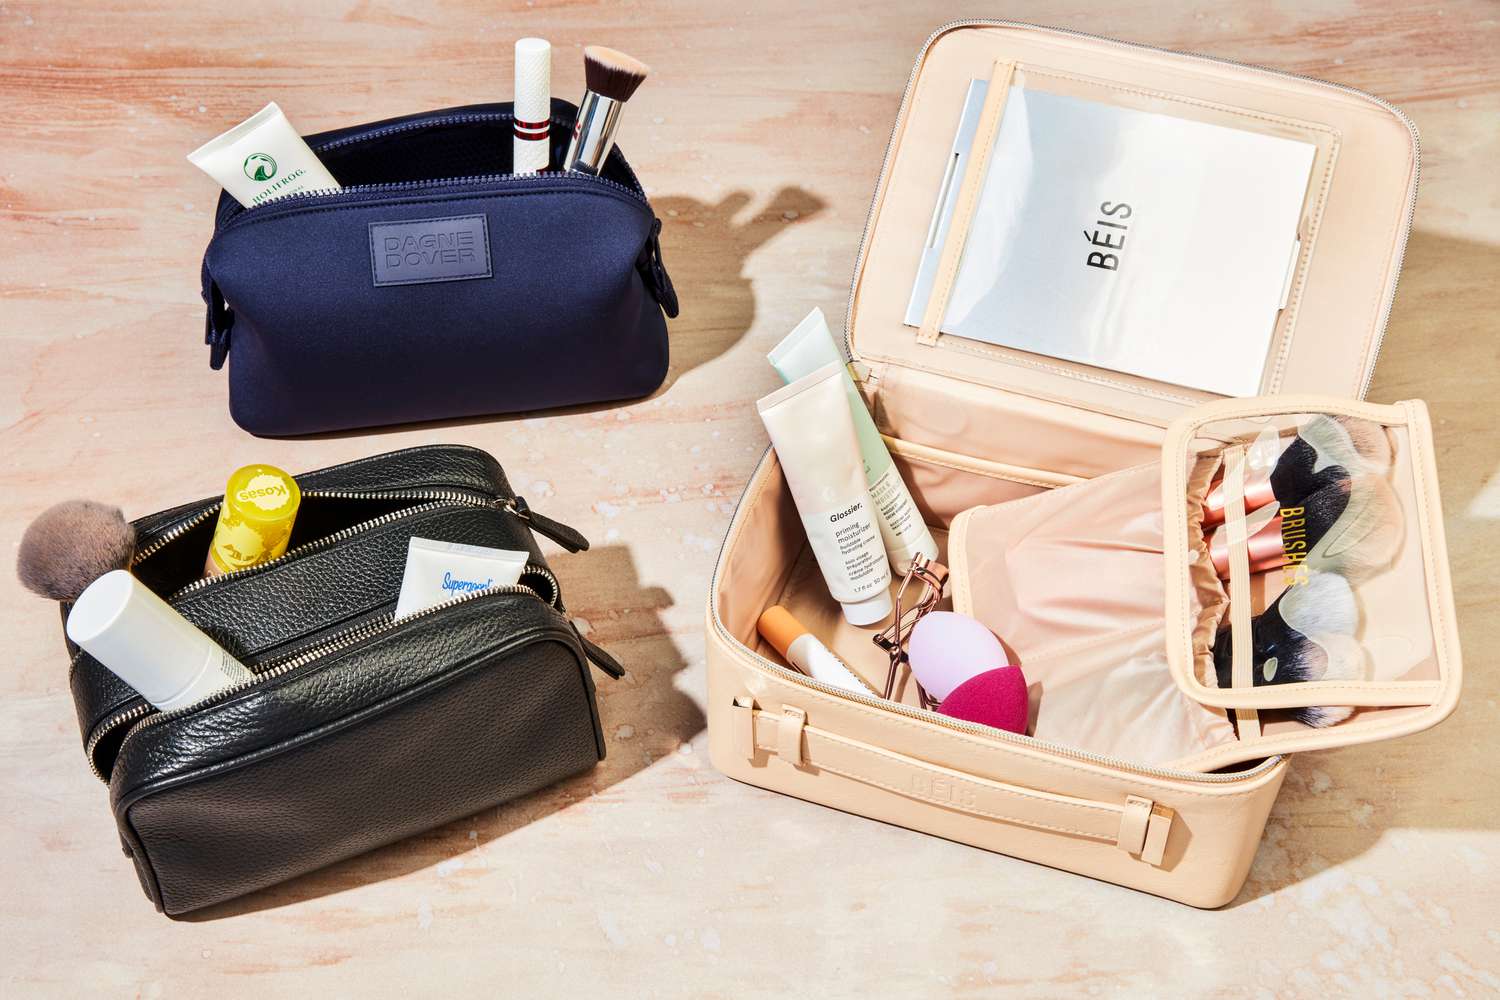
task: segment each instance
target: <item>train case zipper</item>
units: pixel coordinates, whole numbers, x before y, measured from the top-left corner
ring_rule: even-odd
[[[741,498],[717,557],[710,584],[710,619],[717,635],[733,648],[738,659],[753,668],[774,677],[829,695],[945,729],[1010,745],[1043,752],[1119,772],[1133,773],[1152,778],[1206,784],[1227,784],[1262,774],[1277,764],[1283,757],[1271,756],[1244,770],[1220,773],[1209,773],[1146,765],[1090,751],[1086,751],[977,723],[962,720],[870,694],[864,694],[833,686],[760,655],[738,640],[724,623],[714,596],[720,592],[720,573],[725,551],[736,536],[752,491],[748,487]]]

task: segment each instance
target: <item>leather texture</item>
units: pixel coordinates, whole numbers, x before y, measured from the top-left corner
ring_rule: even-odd
[[[148,729],[128,742],[110,791],[123,836],[140,850],[147,874],[142,887],[171,916],[251,892],[374,847],[493,806],[593,766],[603,756],[583,654],[564,621],[545,622],[546,609],[532,597],[501,593],[476,599],[342,656],[312,672],[267,685],[244,699]]]
[[[272,571],[263,585],[255,575],[217,584],[180,602],[185,617],[201,627],[214,626],[213,637],[237,655],[263,652],[274,643],[253,636],[273,635],[281,628],[282,642],[297,637],[297,631],[284,629],[281,622],[320,615],[324,600],[346,605],[345,613],[324,618],[326,628],[348,617],[347,599],[334,588],[316,592],[303,568],[286,565]],[[408,491],[469,492],[479,498],[515,504],[516,498],[498,462],[486,452],[467,446],[437,445],[411,448],[345,463],[295,477],[305,495],[317,492],[376,493]],[[141,703],[137,693],[115,675],[70,644],[70,684],[85,744],[98,725],[114,714]],[[362,535],[341,546],[338,555],[318,555],[316,562],[335,576],[344,553],[365,567],[377,563],[381,552],[387,557],[386,572],[376,580],[348,575],[340,584],[368,594],[371,587],[387,590],[394,578],[398,587],[404,563],[405,536],[422,533],[397,529],[368,540]],[[222,590],[232,594],[243,586],[274,589],[282,574],[301,581],[306,603],[283,609],[275,616],[239,618],[214,606],[215,596]],[[456,508],[436,516],[424,516],[425,528],[444,536],[442,540],[466,541],[462,536],[449,537],[442,524],[456,517],[459,527],[487,524],[472,543],[527,550],[538,560],[542,558],[534,537],[512,518],[480,518]],[[218,505],[222,497],[211,497],[134,520],[142,550],[153,538],[171,531]],[[149,580],[157,563],[173,559],[178,550],[199,547],[206,552],[212,529],[212,517],[190,533],[134,569]],[[170,595],[197,577],[202,560],[189,552],[175,578],[154,580],[157,591]],[[402,560],[391,576],[390,557]],[[95,760],[102,774],[109,772],[103,761]]]
[[[175,530],[214,509],[211,501],[140,519],[142,548],[169,534],[172,539],[136,567],[137,575],[263,677],[257,684],[164,716],[85,653],[74,659],[73,688],[91,764],[107,778],[120,834],[149,898],[171,916],[221,902],[507,800],[593,766],[605,753],[589,661],[618,677],[620,664],[579,636],[498,463],[475,449],[439,446],[411,449],[297,477],[304,494],[299,519],[339,532],[335,540],[305,539],[280,562],[172,595],[172,567],[201,566],[209,535]],[[477,593],[466,600],[393,623],[408,541],[412,535],[530,551],[532,564],[518,588]],[[342,521],[376,511],[376,519],[349,525]]]
[[[676,316],[678,302],[660,255],[660,226],[637,179],[616,147],[599,176],[560,171],[510,175],[512,113],[509,103],[444,109],[311,136],[307,140],[345,190],[269,202],[248,210],[224,193],[201,271],[212,367],[229,360],[230,414],[253,434],[281,436],[644,397],[662,384],[669,362],[666,316]],[[418,263],[412,269],[436,280],[409,281],[382,264],[384,240],[410,237],[416,257],[453,255],[451,263]],[[560,158],[574,119],[573,105],[553,101],[553,159]]]

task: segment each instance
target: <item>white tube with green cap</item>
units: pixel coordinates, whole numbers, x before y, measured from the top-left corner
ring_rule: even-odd
[[[938,555],[938,548],[894,462],[846,366],[842,379],[850,407],[869,492],[876,510],[876,518],[888,556],[897,575],[904,574],[917,553],[934,560]],[[821,309],[815,307],[766,357],[785,383],[791,383],[830,363],[848,364],[836,344]]]

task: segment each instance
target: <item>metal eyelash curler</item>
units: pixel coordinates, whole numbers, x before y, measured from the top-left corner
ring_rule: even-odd
[[[899,667],[909,666],[906,645],[912,630],[922,617],[936,608],[942,599],[949,573],[946,566],[919,553],[914,558],[896,594],[893,623],[872,638],[873,642],[888,654],[890,662],[882,696],[891,699]],[[920,580],[923,588],[915,603],[908,610],[904,605],[904,598],[914,580]],[[939,704],[918,683],[917,688],[922,708],[933,709]]]

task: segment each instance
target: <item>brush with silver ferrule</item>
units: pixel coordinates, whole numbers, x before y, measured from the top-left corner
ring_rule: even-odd
[[[589,46],[584,49],[587,88],[580,105],[572,137],[563,165],[564,170],[598,174],[610,150],[622,108],[649,74],[649,66],[617,50],[599,46]]]

